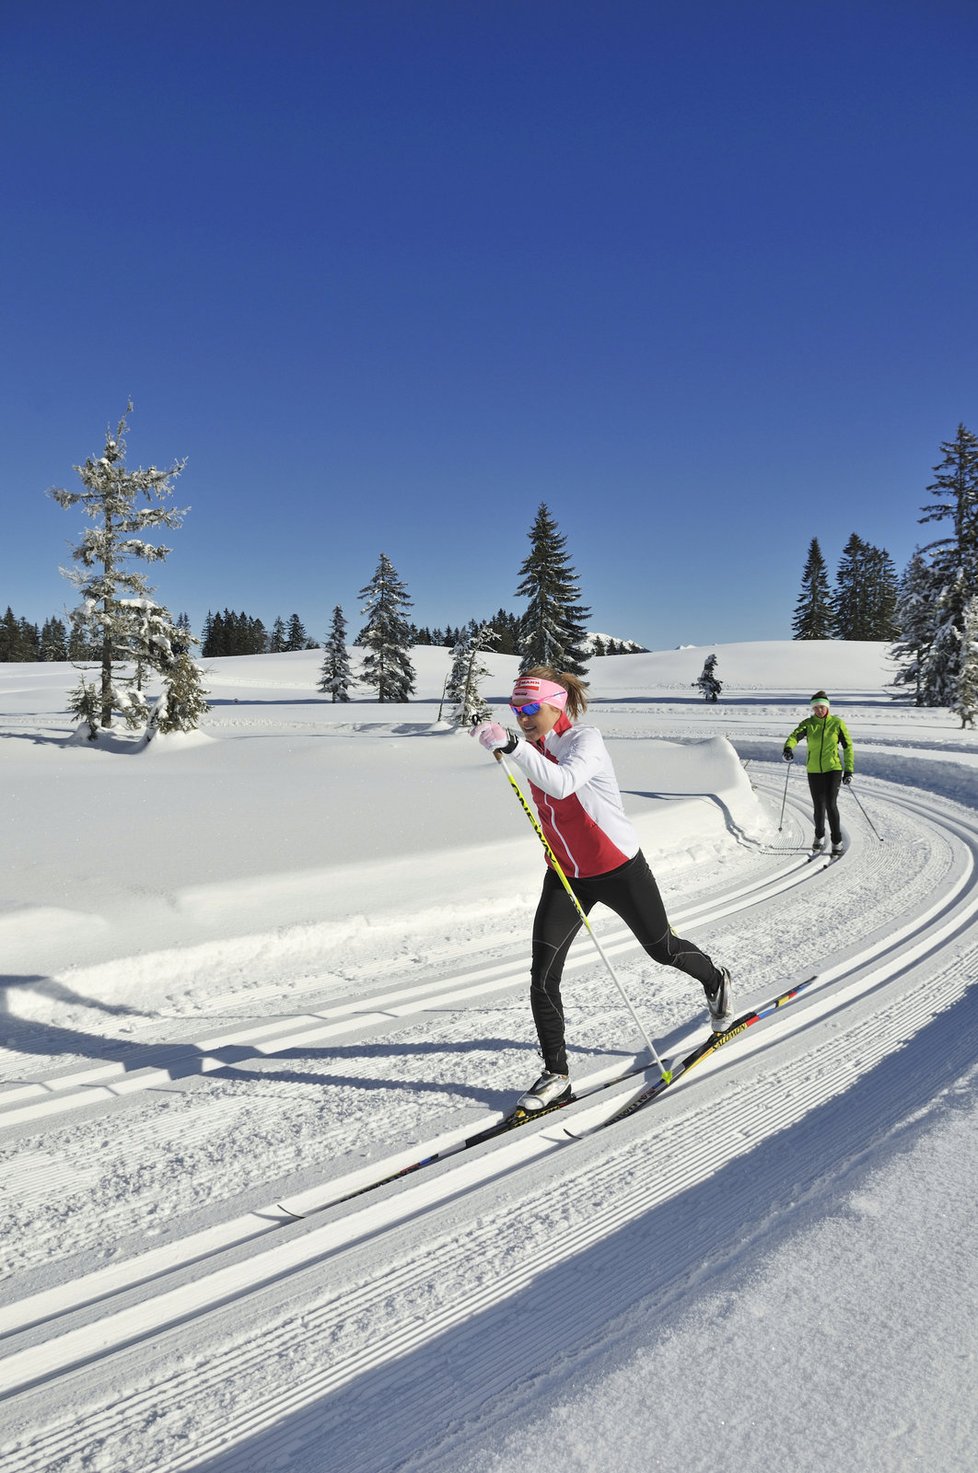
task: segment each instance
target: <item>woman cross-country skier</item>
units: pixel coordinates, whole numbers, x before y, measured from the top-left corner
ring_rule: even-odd
[[[638,835],[624,811],[620,791],[604,741],[596,727],[571,724],[587,708],[586,687],[577,676],[538,666],[517,677],[510,703],[520,729],[519,735],[492,721],[474,727],[473,733],[488,751],[505,753],[527,775],[545,837],[585,915],[599,902],[615,910],[653,960],[681,971],[702,984],[714,1031],[722,1031],[732,1019],[730,975],[692,942],[679,938],[671,930],[657,884],[639,845]],[[569,948],[583,922],[549,859],[532,930],[531,1005],[545,1070],[518,1104],[527,1110],[540,1110],[570,1095],[560,979]]]
[[[811,851],[813,856],[824,850],[826,817],[829,823],[832,856],[838,858],[843,852],[843,840],[838,805],[840,784],[851,784],[854,768],[854,753],[851,739],[843,719],[830,714],[830,702],[825,690],[818,690],[811,699],[811,712],[790,734],[784,743],[783,758],[787,761],[794,761],[794,748],[802,738],[807,741],[807,776],[814,809],[814,838]],[[841,760],[839,753],[840,746],[843,752]]]

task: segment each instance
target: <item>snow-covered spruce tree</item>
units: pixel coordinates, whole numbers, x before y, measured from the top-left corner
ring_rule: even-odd
[[[324,650],[324,655],[318,689],[331,697],[332,701],[344,703],[350,700],[349,688],[353,683],[352,669],[346,644],[347,625],[340,605],[336,605],[333,611],[330,631]]]
[[[964,588],[963,573],[959,571],[953,582],[941,589],[936,606],[936,626],[933,640],[922,661],[921,668],[921,705],[954,709],[962,654],[964,610],[973,589]]]
[[[925,547],[941,607],[940,628],[950,622],[959,635],[956,656],[949,638],[938,630],[934,639],[942,638],[942,648],[936,661],[929,651],[925,663],[942,670],[940,681],[924,680],[924,704],[953,704],[946,699],[930,700],[927,692],[947,688],[945,676],[949,675],[953,687],[957,674],[956,660],[961,659],[965,606],[978,584],[978,438],[960,423],[954,440],[940,444],[945,458],[934,468],[935,480],[926,488],[936,499],[936,504],[924,509],[919,522],[950,521],[952,534],[936,540]],[[953,662],[950,669],[945,668],[948,658]]]
[[[379,702],[406,702],[414,691],[415,671],[409,655],[411,627],[403,612],[413,604],[387,555],[381,553],[377,568],[371,580],[359,593],[365,601],[361,612],[367,616],[367,622],[357,637],[356,643],[366,649],[361,675],[362,684],[377,688]]]
[[[545,503],[541,503],[529,536],[531,550],[520,569],[522,579],[515,593],[530,600],[520,626],[521,672],[536,666],[550,666],[557,670],[583,676],[587,673],[585,622],[591,609],[578,603],[580,589],[575,572],[566,555],[566,538],[561,534]]]
[[[722,691],[722,683],[716,676],[717,655],[713,653],[707,657],[701,674],[693,684],[701,690],[705,700],[716,702],[719,695]]]
[[[795,610],[792,627],[794,640],[823,640],[831,637],[833,620],[832,603],[827,567],[817,538],[812,537],[802,577],[801,591]]]
[[[465,727],[491,719],[491,708],[482,695],[479,682],[490,674],[479,658],[481,653],[491,648],[495,641],[495,631],[491,623],[477,624],[473,621],[454,647],[451,671],[446,685],[445,698],[450,704],[450,718],[456,727]]]
[[[964,626],[961,643],[961,657],[957,685],[955,708],[961,722],[962,729],[966,727],[974,728],[978,710],[978,594],[973,594],[964,607]]]
[[[127,469],[125,463],[127,419],[133,408],[130,402],[114,434],[108,433],[102,456],[75,467],[85,489],[76,492],[54,487],[49,494],[65,509],[79,505],[95,525],[85,531],[72,556],[81,567],[61,570],[81,594],[82,604],[71,614],[73,624],[96,627],[101,670],[99,686],[99,727],[112,728],[114,713],[120,712],[129,727],[138,726],[145,718],[147,708],[133,677],[123,669],[143,657],[154,667],[158,648],[169,658],[173,625],[160,644],[155,643],[169,617],[149,597],[151,590],[145,575],[129,566],[134,560],[161,562],[171,549],[146,541],[145,533],[159,527],[179,527],[186,512],[167,508],[163,503],[172,492],[172,482],[183,471],[185,460],[166,468]],[[145,616],[151,604],[160,617],[151,621]],[[153,639],[144,639],[152,624]]]
[[[935,588],[934,575],[919,547],[912,556],[901,579],[896,608],[896,622],[900,632],[890,651],[891,659],[902,662],[894,680],[894,686],[909,686],[913,690],[915,706],[923,705],[922,672],[927,653],[933,644],[937,632],[939,588]]]

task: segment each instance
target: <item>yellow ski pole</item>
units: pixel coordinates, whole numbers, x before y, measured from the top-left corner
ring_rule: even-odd
[[[639,1032],[646,1044],[654,1064],[658,1069],[662,1080],[667,1084],[672,1078],[671,1071],[667,1070],[633,1007],[583,909],[553,851],[536,816],[529,805],[502,751],[498,749],[493,754],[503,769],[521,805],[543,846],[553,868],[595,945],[599,955],[623,1000]]]

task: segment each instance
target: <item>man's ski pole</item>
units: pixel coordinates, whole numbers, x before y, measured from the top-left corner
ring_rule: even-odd
[[[881,843],[885,841],[877,831],[865,809],[853,789],[850,785],[846,785],[850,793],[854,798],[856,802],[873,833]]]
[[[504,771],[524,811],[529,819],[549,858],[551,864],[593,941],[602,960],[647,1046],[653,1062],[658,1069],[662,1080],[667,1083],[672,1079],[671,1071],[666,1069],[632,1005],[582,907],[559,863],[537,819],[524,796],[502,751],[497,749],[494,755]]]
[[[790,761],[787,765],[786,775],[778,832],[782,831],[783,820],[786,800],[788,781],[790,774],[791,768],[793,764]]]

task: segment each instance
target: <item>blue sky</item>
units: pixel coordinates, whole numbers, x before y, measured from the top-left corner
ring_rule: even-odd
[[[96,453],[131,395],[130,465],[188,460],[172,503],[192,507],[167,562],[149,570],[162,600],[199,624],[208,608],[243,609],[266,620],[295,611],[321,637],[336,602],[358,630],[361,589],[384,550],[409,588],[417,622],[439,625],[522,605],[514,590],[540,500],[559,522],[596,628],[655,647],[787,637],[810,539],[817,535],[832,572],[850,532],[889,550],[899,570],[936,529],[917,525],[941,446],[961,422],[978,431],[978,9],[970,0],[678,3],[557,0],[367,0],[146,6],[56,1],[0,7],[0,91],[4,187],[0,250],[0,487],[3,497],[0,606],[37,621],[70,605],[71,588],[57,573],[83,523],[43,495],[49,485],[78,486],[72,466]]]

